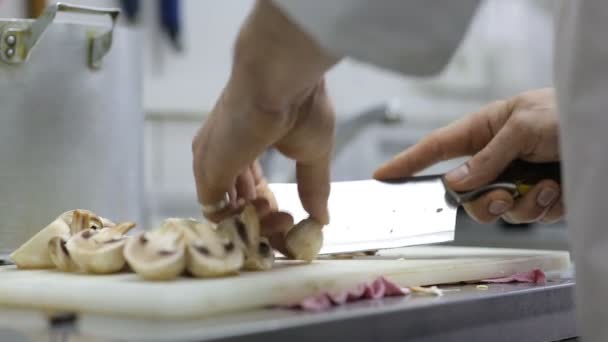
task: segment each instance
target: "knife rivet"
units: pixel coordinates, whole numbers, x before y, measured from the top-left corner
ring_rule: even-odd
[[[16,41],[16,36],[14,35],[8,35],[5,40],[7,44],[11,46],[15,45]]]
[[[13,48],[10,48],[6,50],[6,56],[11,57],[14,55],[15,51]]]

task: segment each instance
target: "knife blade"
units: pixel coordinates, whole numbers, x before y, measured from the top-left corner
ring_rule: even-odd
[[[366,180],[356,181],[332,182],[328,205],[330,216],[330,224],[324,228],[324,244],[319,254],[336,254],[369,251],[443,242],[454,240],[457,209],[459,205],[474,200],[485,192],[497,189],[507,190],[514,198],[524,195],[535,183],[543,179],[552,179],[559,182],[561,178],[559,162],[551,163],[529,163],[521,161],[515,161],[492,183],[468,192],[455,192],[446,186],[443,175],[435,175],[403,178],[387,181]],[[307,216],[298,197],[297,185],[292,183],[274,183],[269,185],[274,194],[281,209],[292,214],[296,223]]]
[[[372,180],[333,182],[327,206],[331,217],[329,225],[324,228],[324,242],[320,254],[335,254],[402,247],[413,245],[434,243],[453,240],[457,208],[447,202],[445,195],[446,191],[441,176],[430,176],[426,177],[418,177],[399,182],[383,182]],[[275,184],[270,185],[280,207],[293,215],[296,222],[307,217],[300,203],[296,184]]]

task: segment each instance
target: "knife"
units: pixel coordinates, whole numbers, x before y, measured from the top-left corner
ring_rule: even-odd
[[[530,190],[533,185],[544,179],[552,179],[561,184],[560,162],[538,163],[530,163],[518,160],[510,165],[494,182],[468,192],[455,192],[445,184],[443,175],[435,175],[412,177],[383,181],[371,180],[332,182],[328,205],[331,221],[324,229],[324,244],[319,254],[337,254],[372,251],[416,245],[436,243],[454,240],[457,209],[461,205],[477,198],[488,191],[499,189],[507,190],[514,198],[522,196]],[[308,216],[301,206],[296,183],[274,183],[269,185],[276,198],[281,210],[291,213],[296,222]]]

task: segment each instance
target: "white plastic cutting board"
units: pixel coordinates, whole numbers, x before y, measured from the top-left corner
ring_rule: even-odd
[[[310,265],[285,261],[279,262],[271,272],[244,273],[235,277],[215,279],[199,279],[185,278],[169,282],[148,282],[141,280],[134,274],[105,275],[99,276],[71,274],[48,270],[18,270],[13,266],[0,267],[0,306],[17,306],[43,309],[141,317],[176,319],[252,309],[281,304],[286,304],[323,290],[335,291],[348,288],[381,275],[385,276],[403,286],[436,284],[475,280],[508,275],[517,272],[540,268],[546,271],[557,271],[570,267],[569,253],[565,252],[433,246],[424,246],[385,251],[378,256],[351,260],[318,260]]]

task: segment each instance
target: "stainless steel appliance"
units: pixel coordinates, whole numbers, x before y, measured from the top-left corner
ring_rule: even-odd
[[[143,113],[141,102],[140,50],[135,32],[115,27],[118,10],[86,7],[58,3],[51,6],[36,20],[12,19],[0,21],[0,254],[9,253],[64,211],[76,208],[87,208],[114,220],[140,220],[143,183],[142,171]],[[107,26],[91,19],[104,16],[109,17]],[[62,12],[73,12],[66,21]]]

